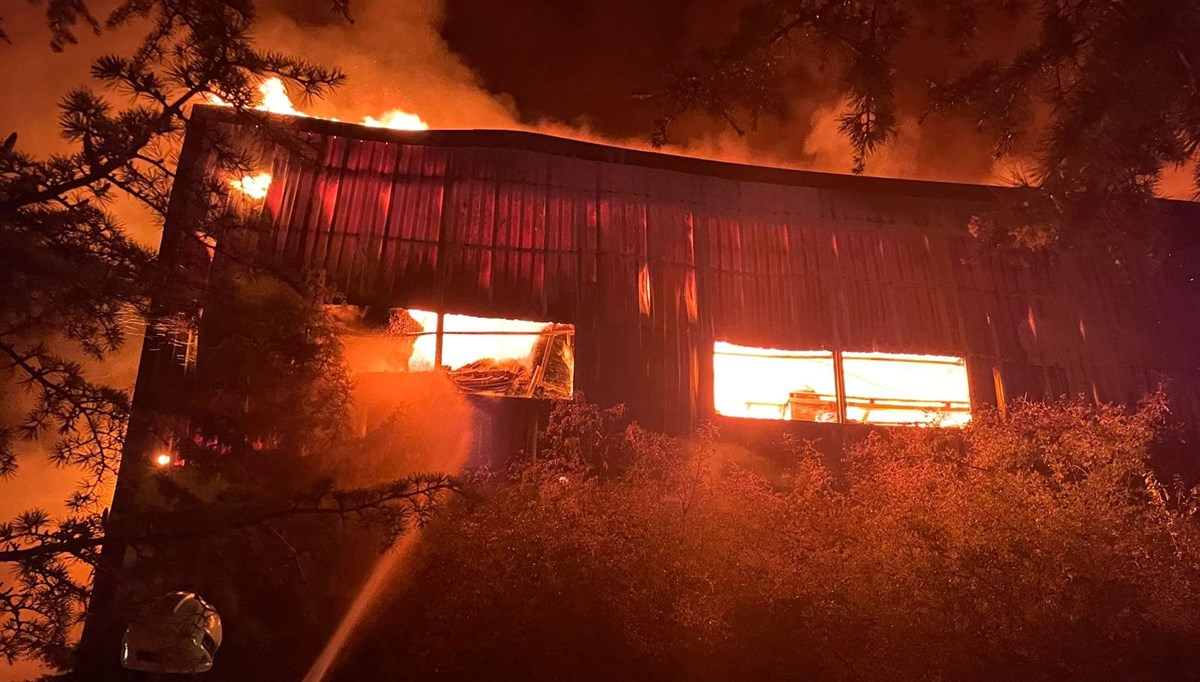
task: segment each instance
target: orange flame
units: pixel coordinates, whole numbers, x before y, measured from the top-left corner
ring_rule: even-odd
[[[531,321],[476,317],[458,314],[445,314],[443,320],[445,334],[442,364],[453,369],[482,358],[503,359],[524,359],[528,357],[547,323]],[[435,312],[410,309],[409,313],[425,328],[425,335],[418,337],[415,344],[414,366],[432,367],[437,339],[430,332],[435,332],[437,325],[437,316]],[[482,332],[501,332],[502,336],[489,336]]]
[[[260,102],[254,109],[273,113],[305,117],[311,116],[296,108],[289,96],[282,80],[277,77],[271,77],[259,84]],[[393,109],[383,114],[378,118],[368,115],[361,119],[360,123],[368,126],[404,130],[426,130],[430,127],[419,115],[399,109]],[[211,93],[206,93],[205,98],[208,103],[221,106],[231,106],[223,98]],[[333,117],[326,120],[338,120]]]
[[[957,357],[845,352],[840,359],[843,371],[842,394],[847,422],[963,426],[971,420],[969,383],[965,360]],[[839,394],[835,370],[838,360],[832,352],[824,350],[801,351],[744,347],[717,341],[714,345],[714,406],[718,414],[737,417],[815,421],[837,421]]]
[[[259,173],[255,175],[246,175],[239,179],[230,179],[230,185],[242,193],[254,199],[259,200],[263,199],[267,196],[272,177],[269,173]]]
[[[363,117],[362,124],[373,127],[380,127],[399,130],[427,130],[429,126],[418,115],[396,109],[386,113],[379,119],[369,116]]]
[[[277,78],[269,78],[261,83],[258,88],[261,98],[260,104],[255,108],[268,112],[299,116],[308,116],[295,108],[281,79]]]
[[[289,96],[282,80],[276,76],[265,80],[258,86],[260,101],[255,109],[272,113],[304,117],[310,116],[295,107]],[[369,115],[360,120],[363,125],[400,130],[427,130],[430,126],[417,115],[397,108],[382,114],[379,119]],[[230,185],[247,196],[257,200],[265,199],[272,177],[267,173],[260,173],[252,176],[247,175],[239,179],[230,179]],[[231,106],[216,94],[207,93],[204,98],[211,104],[222,106]]]
[[[442,354],[442,366],[454,370],[481,359],[529,361],[532,352],[549,323],[523,320],[475,317],[467,315],[446,313],[443,318],[444,339]],[[349,335],[343,339],[349,364],[354,373],[365,373],[406,371],[416,372],[433,370],[436,357],[438,314],[432,311],[408,309],[407,313],[416,325],[397,327],[395,332],[412,336],[411,355],[398,363],[396,357],[390,356],[381,344],[389,343],[387,337],[373,334]]]

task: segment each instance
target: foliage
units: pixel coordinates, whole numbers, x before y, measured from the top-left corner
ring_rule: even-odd
[[[0,299],[0,348],[5,363],[33,392],[37,406],[20,429],[27,436],[55,428],[64,436],[62,458],[99,476],[115,458],[114,446],[121,438],[88,438],[93,419],[123,423],[128,409],[126,396],[87,381],[79,365],[63,356],[76,348],[92,358],[102,358],[119,347],[147,309],[150,292],[172,284],[172,279],[154,271],[153,254],[131,241],[109,208],[120,192],[134,196],[160,218],[165,216],[180,140],[192,104],[208,92],[241,106],[254,102],[256,78],[276,74],[307,93],[320,94],[344,80],[340,72],[275,54],[258,52],[250,40],[255,8],[249,3],[214,0],[166,0],[158,2],[120,2],[104,24],[111,28],[139,21],[147,26],[145,37],[131,56],[104,55],[93,65],[92,76],[103,86],[133,101],[120,109],[94,89],[80,89],[67,94],[60,107],[60,128],[76,150],[39,159],[20,152],[15,132],[0,150],[0,269],[4,294]],[[82,2],[49,2],[47,12],[57,48],[73,42],[72,30],[79,21],[99,27]],[[5,471],[15,472],[15,458],[9,448],[2,454]],[[64,353],[52,353],[49,341],[66,340]],[[241,159],[232,155],[222,161],[233,164]],[[197,232],[209,226],[203,218]]]
[[[414,429],[403,411],[404,396],[371,407],[392,412],[360,431],[350,409],[351,382],[342,360],[341,342],[317,298],[301,295],[278,280],[242,270],[237,275],[239,294],[205,309],[196,379],[186,398],[169,410],[158,409],[155,416],[187,427],[162,424],[156,430],[180,436],[174,450],[186,464],[154,475],[148,493],[137,497],[141,505],[129,542],[140,557],[121,583],[121,618],[127,618],[137,605],[183,585],[209,599],[239,634],[221,648],[221,669],[228,674],[259,667],[264,657],[277,663],[255,675],[260,679],[299,679],[348,603],[363,574],[380,553],[413,528],[425,524],[459,484],[444,474],[421,474],[406,457],[421,446],[413,442]]]
[[[1073,402],[1015,405],[1008,416],[984,413],[964,432],[905,428],[876,432],[851,448],[840,465],[828,462],[807,443],[786,439],[770,458],[718,443],[709,431],[687,441],[670,439],[617,423],[602,433],[634,454],[625,467],[600,473],[583,462],[581,442],[595,441],[595,407],[578,406],[558,411],[550,428],[561,431],[555,446],[490,486],[480,500],[462,503],[428,529],[405,588],[377,618],[376,628],[349,657],[339,679],[365,679],[402,667],[413,678],[435,674],[441,679],[762,679],[899,680],[972,679],[1162,679],[1198,669],[1194,642],[1200,627],[1194,607],[1200,570],[1199,491],[1159,482],[1149,468],[1149,450],[1165,413],[1158,397],[1134,412]]]
[[[1200,149],[1200,54],[1193,38],[1200,26],[1200,7],[1187,0],[1153,2],[964,0],[934,3],[923,0],[755,0],[747,5],[736,28],[721,47],[704,49],[689,66],[672,68],[652,96],[663,110],[653,141],[667,142],[672,122],[684,115],[698,112],[735,123],[739,116],[779,115],[786,110],[785,94],[815,97],[833,96],[842,103],[841,130],[855,148],[855,172],[862,173],[872,152],[890,139],[903,117],[924,121],[931,113],[964,115],[993,140],[995,157],[1035,157],[1035,169],[1019,182],[1039,190],[1039,199],[1022,204],[1025,215],[1015,219],[1009,210],[981,217],[977,229],[989,234],[1010,235],[1023,246],[1041,247],[1060,238],[1064,227],[1098,238],[1131,227],[1130,207],[1144,210],[1165,169],[1194,162]],[[897,98],[902,87],[909,102]]]
[[[838,126],[855,148],[854,170],[863,173],[869,155],[894,135],[899,116],[895,94],[900,49],[915,36],[936,36],[940,42],[925,45],[930,49],[956,53],[966,35],[975,28],[977,6],[988,0],[947,3],[893,1],[795,0],[757,0],[744,6],[738,23],[722,46],[701,48],[692,64],[670,70],[650,98],[658,102],[664,114],[656,123],[655,142],[664,143],[670,139],[670,125],[680,116],[695,112],[708,113],[733,122],[738,115],[784,115],[793,84],[812,97],[823,85],[831,86],[844,105]]]
[[[98,565],[100,547],[126,547],[140,556],[122,578],[118,603],[124,618],[139,604],[184,584],[201,589],[244,628],[262,627],[259,650],[272,643],[270,623],[313,624],[313,610],[330,602],[299,591],[276,567],[295,565],[304,585],[323,584],[339,571],[341,557],[327,555],[333,547],[353,547],[358,557],[368,557],[416,525],[425,523],[441,500],[458,486],[447,476],[391,469],[347,486],[339,474],[379,445],[346,428],[352,384],[342,361],[339,339],[315,297],[302,295],[276,279],[243,271],[220,290],[233,293],[225,303],[207,305],[195,383],[179,401],[159,403],[152,413],[155,434],[171,444],[173,463],[147,479],[135,495],[127,495],[122,516],[84,515],[56,523],[43,512],[29,512],[0,530],[6,539],[0,560],[13,565],[20,584],[7,593],[14,616],[6,622],[6,652],[15,657],[35,655],[56,666],[68,666],[72,628],[89,595],[84,566]],[[246,595],[260,595],[267,603],[245,605]]]
[[[298,537],[321,537],[327,545],[346,522],[361,521],[376,529],[365,541],[385,544],[428,517],[434,505],[455,484],[444,476],[406,472],[345,486],[330,476],[331,463],[352,454],[357,438],[341,429],[351,388],[334,334],[320,307],[328,294],[298,274],[243,252],[247,228],[231,200],[226,176],[248,169],[255,141],[213,138],[211,179],[185,187],[174,186],[182,136],[193,105],[215,95],[274,142],[287,136],[252,107],[260,80],[273,75],[306,96],[322,96],[346,78],[339,70],[255,47],[255,3],[245,0],[124,0],[98,19],[85,0],[44,0],[51,50],[68,49],[78,29],[103,32],[132,25],[145,30],[132,53],[99,57],[90,72],[98,87],[68,92],[59,108],[59,125],[69,150],[41,158],[22,152],[15,132],[0,145],[0,371],[6,384],[23,386],[30,407],[16,423],[0,423],[0,476],[20,476],[14,445],[18,439],[50,438],[53,463],[81,471],[83,479],[63,518],[33,509],[0,526],[0,654],[9,659],[33,658],[60,669],[71,665],[71,651],[102,547],[120,557],[128,548],[145,557],[122,590],[135,599],[167,576],[164,567],[207,551],[221,556],[269,541],[292,552]],[[177,461],[188,461],[151,479],[129,502],[138,513],[110,518],[103,508],[120,460],[131,410],[129,394],[92,379],[87,364],[110,360],[131,331],[139,334],[147,324],[163,339],[193,337],[201,323],[202,301],[232,303],[204,308],[201,378],[184,400],[160,401],[146,417],[153,438],[176,447]],[[133,242],[113,212],[117,197],[134,198],[158,221],[177,205],[188,204],[189,216],[176,248],[159,256]],[[189,254],[200,254],[212,279],[197,280]],[[349,19],[347,2],[335,2],[332,8]]]

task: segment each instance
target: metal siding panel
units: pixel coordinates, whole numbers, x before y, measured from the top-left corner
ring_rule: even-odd
[[[264,219],[275,231],[267,241],[285,260],[301,268],[323,268],[354,297],[432,301],[439,261],[448,269],[446,303],[515,316],[595,320],[594,360],[612,369],[625,359],[630,369],[619,394],[656,375],[673,397],[695,403],[697,348],[715,338],[742,344],[801,349],[849,349],[962,355],[1003,368],[1010,395],[1068,390],[1106,400],[1130,400],[1166,371],[1182,379],[1181,396],[1189,410],[1200,399],[1196,383],[1198,319],[1196,286],[1168,285],[1161,272],[1131,264],[1123,271],[1081,254],[1044,254],[1019,260],[982,246],[962,230],[978,202],[762,183],[502,148],[355,141],[331,136],[317,142],[323,151],[317,168],[276,152]],[[652,317],[644,321],[638,310],[638,271],[644,262],[652,268]],[[973,365],[973,391],[984,385],[985,372]],[[690,317],[688,291],[697,290],[697,320]],[[437,250],[445,204],[446,252]],[[665,402],[653,409],[665,418]],[[1027,323],[1032,309],[1037,333]]]

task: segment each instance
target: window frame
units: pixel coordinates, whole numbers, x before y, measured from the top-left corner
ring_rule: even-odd
[[[912,426],[946,428],[961,428],[972,420],[974,408],[972,396],[968,360],[965,356],[903,353],[890,353],[875,351],[808,349],[804,350],[774,349],[740,345],[725,339],[713,342],[712,363],[712,401],[714,414],[724,417],[817,423],[856,424],[874,426]],[[806,354],[814,356],[826,354],[831,355],[837,418],[831,422],[782,416],[778,419],[721,413],[717,408],[717,355],[737,355],[722,347],[762,352],[745,354],[757,357],[787,359],[793,357],[801,360]],[[872,361],[921,363],[961,367],[966,396],[964,400],[889,398],[878,396],[850,396],[846,387],[846,372],[845,365],[847,358],[852,362],[868,362]],[[849,419],[851,409],[865,409],[869,415],[872,405],[882,409],[902,409],[909,407],[911,411],[926,410],[940,415],[941,419],[906,422],[873,421]],[[966,420],[952,420],[952,416],[966,414]],[[776,356],[768,355],[773,351],[777,351]]]
[[[418,308],[404,308],[409,311],[415,310],[437,315],[435,330],[418,333],[414,336],[435,335],[435,349],[430,371],[452,374],[455,370],[444,365],[445,337],[484,336],[489,337],[510,336],[535,337],[532,353],[540,339],[561,335],[569,336],[568,347],[572,349],[571,372],[571,382],[567,398],[549,398],[556,400],[571,400],[575,394],[574,376],[576,371],[573,353],[577,328],[574,323],[552,322],[544,322],[511,318],[490,318],[442,310],[432,311],[424,311]],[[476,320],[517,322],[547,326],[559,325],[571,327],[569,332],[542,329],[538,331],[482,331],[478,330],[462,331],[446,331],[445,324],[447,316],[471,318]],[[484,391],[464,391],[470,394],[504,398],[538,399],[536,392],[545,380],[545,371],[551,356],[551,345],[547,344],[540,360],[534,360],[534,365],[530,370],[531,375],[527,394],[495,393]],[[482,357],[475,360],[487,359]]]
[[[357,361],[350,364],[352,373],[440,373],[450,377],[464,394],[490,397],[568,400],[576,395],[576,373],[575,342],[578,329],[575,323],[481,316],[451,311],[401,305],[388,308],[388,323],[366,322],[363,306],[341,306],[354,311],[337,321],[339,335]],[[485,360],[497,361],[495,369],[512,377],[513,386],[504,387],[503,376],[491,385],[481,374],[494,368],[473,366]],[[491,339],[495,347],[471,348],[471,344],[454,349],[454,339]],[[518,343],[515,348],[505,340],[515,338],[527,339],[528,352]],[[520,370],[499,366],[509,362],[518,362],[526,369]]]

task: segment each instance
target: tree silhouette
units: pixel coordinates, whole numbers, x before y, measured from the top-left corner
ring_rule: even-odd
[[[174,186],[182,138],[193,104],[217,96],[262,134],[277,140],[288,135],[254,107],[259,81],[272,75],[303,96],[323,96],[346,78],[340,70],[257,48],[254,43],[255,3],[247,0],[124,0],[101,21],[83,0],[48,0],[44,3],[52,50],[70,49],[80,29],[99,33],[131,24],[146,28],[132,53],[99,57],[90,72],[98,87],[71,91],[59,105],[59,126],[71,150],[40,159],[21,151],[17,132],[0,144],[0,370],[7,385],[23,387],[32,405],[18,422],[0,423],[0,476],[20,476],[14,445],[18,440],[49,439],[52,462],[82,471],[82,480],[61,518],[35,508],[0,526],[0,654],[11,660],[30,657],[60,668],[70,667],[73,639],[89,596],[88,576],[107,544],[170,555],[164,548],[271,531],[296,519],[357,519],[379,526],[390,540],[427,517],[435,502],[456,485],[441,475],[407,475],[364,488],[343,489],[324,471],[309,470],[272,486],[249,484],[248,466],[228,453],[279,463],[301,459],[313,448],[339,448],[336,420],[343,416],[349,394],[335,336],[323,320],[323,292],[300,273],[280,271],[234,250],[245,227],[230,211],[228,177],[246,171],[254,151],[241,141],[217,139],[211,150],[212,176],[189,187]],[[196,331],[202,300],[234,300],[270,289],[272,309],[252,312],[275,326],[249,326],[241,334],[243,345],[263,349],[262,367],[288,363],[287,386],[236,384],[237,373],[217,360],[204,388],[182,405],[189,413],[165,409],[151,418],[157,438],[176,443],[189,464],[187,476],[159,477],[154,501],[139,501],[138,521],[109,519],[102,498],[117,472],[131,409],[129,393],[90,379],[85,362],[106,360],[146,324],[163,336]],[[121,195],[134,198],[161,221],[181,195],[192,207],[182,240],[236,264],[211,280],[197,280],[177,257],[187,246],[159,256],[131,241],[112,207]],[[349,19],[349,3],[335,1],[333,9]],[[231,303],[226,314],[251,314]],[[216,335],[236,345],[237,334]]]
[[[691,63],[672,68],[649,95],[662,109],[653,140],[660,144],[669,140],[673,122],[692,112],[727,120],[742,134],[740,119],[783,114],[787,92],[825,96],[831,93],[842,102],[840,128],[854,148],[854,173],[864,172],[871,155],[892,137],[903,117],[925,120],[931,114],[964,114],[991,140],[997,159],[1019,154],[1034,160],[1032,171],[1015,179],[1020,185],[1038,190],[1012,210],[980,218],[976,231],[1014,238],[1026,246],[1045,246],[1058,238],[1064,225],[1096,237],[1095,231],[1144,223],[1131,219],[1152,197],[1165,169],[1195,162],[1200,148],[1200,55],[1193,37],[1200,28],[1200,6],[1186,0],[1141,3],[986,0],[927,2],[920,0],[757,0],[748,4],[731,36],[721,46],[702,49]],[[900,104],[897,96],[901,83],[909,90],[931,78],[919,103]]]

